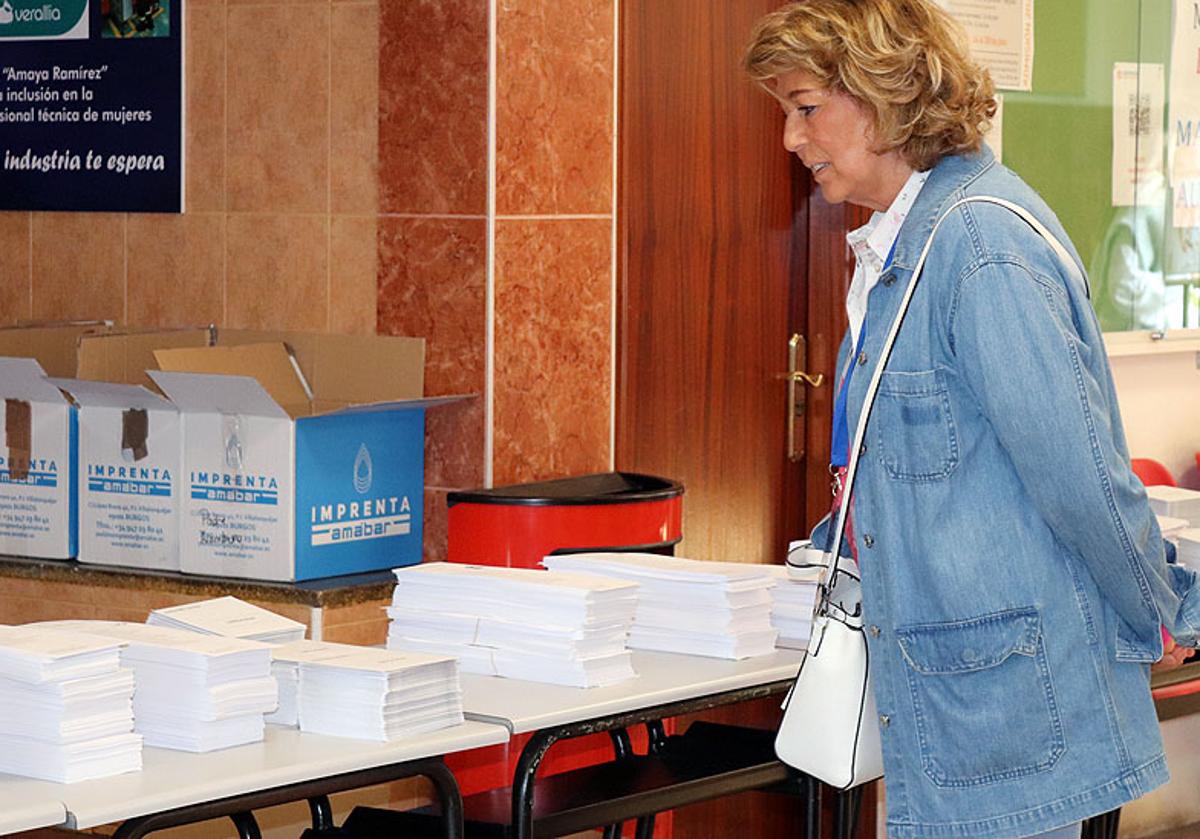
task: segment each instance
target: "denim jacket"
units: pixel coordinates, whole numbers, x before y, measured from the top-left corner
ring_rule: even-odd
[[[1079,276],[1072,276],[1041,237],[1011,210],[974,202],[955,209],[940,227],[885,372],[868,426],[854,493],[854,534],[860,566],[872,676],[884,754],[889,837],[1024,837],[1112,809],[1167,781],[1167,772],[1149,682],[1149,664],[1162,656],[1161,624],[1183,645],[1197,644],[1200,610],[1193,572],[1170,563],[1142,486],[1132,473],[1100,328]],[[947,157],[936,165],[899,233],[891,266],[869,295],[865,338],[849,390],[847,409],[853,431],[878,354],[929,231],[952,203],[968,195],[995,195],[1026,207],[1070,249],[1069,239],[1049,207],[985,147],[979,154]],[[828,519],[813,532],[816,545],[827,542]],[[850,347],[844,340],[838,370],[844,369]]]

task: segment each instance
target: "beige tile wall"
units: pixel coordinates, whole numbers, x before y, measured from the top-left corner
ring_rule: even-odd
[[[169,326],[215,322],[237,327],[300,329],[374,333],[376,320],[376,252],[379,5],[373,0],[191,0],[186,17],[187,161],[185,214],[0,213],[0,325],[22,319],[109,318],[140,325]]]

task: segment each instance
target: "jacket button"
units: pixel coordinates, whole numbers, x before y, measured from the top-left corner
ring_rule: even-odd
[[[889,273],[884,275],[881,279],[883,285],[890,287],[894,284],[896,278],[894,274]]]
[[[868,360],[867,352],[861,350],[857,358],[857,362],[859,366],[865,366]]]
[[[880,637],[880,628],[876,625],[871,625],[868,630],[871,637],[876,638]]]
[[[868,548],[872,548],[874,544],[874,538],[869,534],[865,534],[863,538],[864,545]]]
[[[890,724],[890,717],[885,714],[879,714],[879,724],[881,728],[887,728]]]
[[[860,456],[865,455],[868,448],[865,442],[861,444],[859,452]]]

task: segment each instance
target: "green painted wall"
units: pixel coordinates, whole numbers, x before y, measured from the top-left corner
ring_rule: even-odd
[[[1035,49],[1032,93],[1004,91],[1003,162],[1029,182],[1058,214],[1085,262],[1090,261],[1115,212],[1111,205],[1111,70],[1114,62],[1157,62],[1169,67],[1171,2],[1165,0],[1039,0],[1035,4]]]

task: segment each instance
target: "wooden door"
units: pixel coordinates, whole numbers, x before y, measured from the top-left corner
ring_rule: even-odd
[[[780,145],[782,118],[778,106],[743,75],[737,63],[754,20],[775,5],[775,0],[648,0],[621,4],[621,50],[618,279],[617,468],[669,476],[685,483],[683,541],[678,552],[694,558],[779,563],[788,540],[804,531],[804,466],[785,457],[786,383],[775,376],[786,370],[788,338],[806,316],[804,272],[795,268],[806,259],[804,183]]]
[[[836,348],[847,323],[843,303],[851,269],[844,232],[865,220],[861,210],[823,203],[802,166],[781,148],[783,117],[777,103],[747,80],[737,65],[753,22],[779,0],[632,0],[620,4],[617,425],[616,464],[619,469],[660,474],[685,484],[683,540],[677,552],[694,558],[781,563],[788,541],[804,534],[830,506],[828,459]],[[689,807],[674,815],[677,839],[736,836],[782,837],[796,834],[796,803],[754,795]],[[806,391],[804,458],[792,461],[785,452],[788,416],[786,382],[776,377],[787,369],[788,339],[795,332],[808,339],[808,372],[825,374],[826,384]],[[779,713],[776,701],[719,716],[741,724],[773,725]],[[873,836],[873,818],[863,818],[861,836]]]

